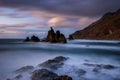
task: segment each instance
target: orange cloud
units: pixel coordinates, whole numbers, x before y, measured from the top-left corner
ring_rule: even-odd
[[[73,27],[77,25],[75,23],[71,21],[66,18],[62,17],[53,17],[55,18],[51,18],[48,23],[49,23],[50,26],[59,27]]]

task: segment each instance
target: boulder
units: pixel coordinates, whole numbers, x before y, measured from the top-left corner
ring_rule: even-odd
[[[97,73],[100,72],[101,68],[97,68],[99,67],[95,68],[97,67],[93,68],[93,72]]]
[[[26,66],[24,67],[23,67],[19,69],[16,70],[15,73],[19,73],[31,71],[35,68],[32,66]]]
[[[63,65],[65,64],[63,62],[67,60],[68,58],[60,56],[59,56],[53,59],[51,59],[38,65],[40,67],[48,68],[54,70],[55,70],[59,68]]]
[[[56,79],[52,79],[55,80],[72,80],[72,77],[71,77],[67,75],[63,75],[61,76],[60,76]]]
[[[18,79],[22,78],[22,75],[18,75],[14,78]]]
[[[107,64],[109,65],[103,65],[103,68],[106,69],[114,69],[116,67],[112,65]]]
[[[36,70],[32,73],[31,80],[53,80],[58,78],[58,75],[57,74],[50,71],[46,69],[38,69],[40,70]]]
[[[85,74],[86,72],[86,71],[82,69],[79,69],[75,72],[79,75],[77,76],[81,76]]]
[[[82,64],[86,66],[97,67],[101,67],[103,65],[99,64],[95,64],[87,63]]]
[[[53,72],[46,69],[38,69],[40,70],[36,70],[32,73],[31,80],[72,80],[72,77],[71,77],[67,75],[63,75],[59,76],[55,73],[53,73]]]
[[[94,67],[97,69],[101,69],[99,68],[106,69],[113,69],[118,68],[118,67],[108,64],[96,64],[84,63],[84,65]]]

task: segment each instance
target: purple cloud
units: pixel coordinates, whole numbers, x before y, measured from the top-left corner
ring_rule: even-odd
[[[0,3],[2,7],[10,7],[24,9],[33,9],[42,10],[54,13],[61,14],[71,15],[84,16],[99,16],[107,12],[116,10],[120,8],[120,0],[0,0]]]

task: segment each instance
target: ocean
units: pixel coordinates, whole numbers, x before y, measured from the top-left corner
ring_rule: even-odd
[[[39,64],[49,59],[51,59],[57,56],[62,56],[69,57],[69,60],[65,62],[65,63],[70,66],[64,66],[62,69],[57,70],[56,73],[61,74],[66,74],[72,76],[74,80],[80,80],[78,79],[84,80],[86,77],[86,80],[88,79],[106,80],[110,79],[108,80],[120,79],[120,41],[108,40],[72,40],[67,42],[69,43],[65,44],[56,44],[40,42],[23,42],[23,40],[21,39],[0,39],[0,80],[5,80],[11,73],[20,68],[24,66],[31,65],[35,67]],[[81,65],[85,63],[104,64],[108,64],[113,65],[119,67],[116,69],[110,70],[102,69],[99,74],[95,74],[92,71],[93,68],[89,66]],[[81,77],[75,76],[77,75],[73,73],[74,71],[74,70],[72,71],[72,66],[73,68],[78,68],[86,70],[86,74]],[[59,71],[64,70],[61,72]],[[71,72],[67,72],[70,71],[71,69]],[[96,78],[101,77],[98,79]],[[20,80],[22,80],[21,78]]]

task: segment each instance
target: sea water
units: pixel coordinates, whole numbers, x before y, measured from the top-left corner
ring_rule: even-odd
[[[2,80],[6,79],[7,76],[17,69],[18,69],[24,66],[30,65],[34,66],[34,67],[43,62],[49,59],[51,59],[57,56],[62,56],[69,57],[69,59],[70,60],[66,61],[66,65],[63,67],[62,71],[63,69],[62,73],[60,69],[55,72],[61,75],[62,74],[66,74],[71,76],[75,79],[77,80],[77,78],[74,73],[71,72],[71,73],[66,70],[72,67],[68,66],[66,66],[69,65],[73,66],[73,68],[79,67],[87,71],[86,75],[83,77],[91,78],[91,79],[95,77],[90,71],[90,69],[85,67],[86,66],[80,65],[87,62],[97,64],[110,64],[115,66],[120,67],[120,41],[100,40],[76,40],[68,41],[68,43],[66,44],[55,44],[40,42],[23,42],[23,40],[21,39],[0,39],[0,80]],[[108,72],[105,74],[109,73],[110,77],[111,75],[115,78],[116,77],[120,78],[120,69],[112,71],[103,71],[103,73]],[[97,77],[104,77],[100,79],[109,79],[109,76],[107,75],[97,75]],[[73,69],[69,69],[71,70]]]

